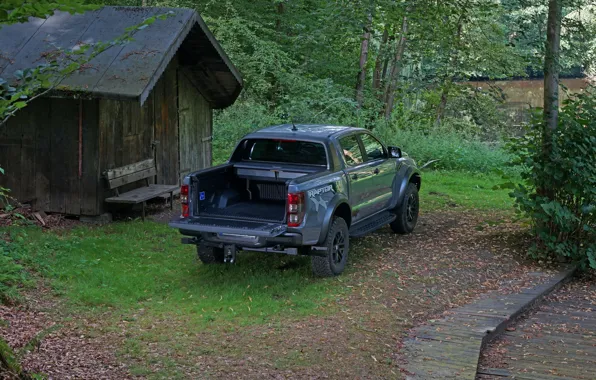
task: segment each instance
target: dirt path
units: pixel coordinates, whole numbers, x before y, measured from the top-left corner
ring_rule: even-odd
[[[470,302],[481,294],[491,290],[509,292],[522,285],[527,273],[537,269],[521,260],[526,247],[521,227],[499,214],[448,211],[423,214],[416,232],[408,236],[394,235],[387,227],[365,238],[353,240],[348,271],[337,279],[337,285],[345,289],[344,296],[330,301],[329,311],[320,316],[314,315],[291,319],[275,318],[257,325],[239,326],[220,324],[208,330],[196,330],[182,314],[144,324],[139,320],[114,322],[118,311],[86,320],[76,315],[61,315],[59,307],[40,306],[32,300],[27,307],[1,309],[0,318],[8,322],[0,326],[0,333],[15,347],[23,347],[31,337],[56,323],[61,326],[49,332],[36,349],[24,355],[24,365],[27,369],[53,374],[57,379],[66,376],[90,378],[121,378],[134,375],[142,377],[221,378],[400,378],[401,342],[407,330],[423,321],[442,315],[446,310]],[[134,347],[127,347],[132,338],[136,342]],[[149,342],[146,337],[149,330],[152,336]],[[39,297],[45,299],[50,296],[40,293]]]

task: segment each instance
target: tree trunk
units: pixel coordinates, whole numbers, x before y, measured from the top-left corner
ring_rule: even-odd
[[[366,79],[366,65],[368,57],[369,44],[370,40],[372,24],[372,10],[368,15],[368,20],[363,32],[360,54],[359,71],[357,79],[356,88],[356,100],[359,108],[361,108],[363,104],[364,100],[364,86]]]
[[[277,5],[277,13],[278,17],[276,21],[276,31],[279,32],[281,31],[282,16],[284,12],[284,4],[283,2],[279,2]]]
[[[459,56],[460,46],[462,35],[463,28],[464,18],[466,14],[466,9],[464,9],[458,20],[457,31],[455,37],[454,45],[455,45],[454,53],[451,55],[449,65],[452,74],[448,76],[443,85],[440,102],[438,106],[436,115],[435,126],[440,125],[444,116],[450,91],[453,83],[455,79],[455,68]]]
[[[550,136],[557,127],[558,120],[559,100],[559,74],[560,68],[559,64],[560,50],[561,21],[562,19],[562,0],[549,0],[549,6],[547,26],[547,34],[546,51],[544,69],[544,109],[545,135]]]
[[[405,15],[403,19],[400,37],[397,43],[395,55],[392,64],[391,72],[385,88],[384,103],[384,115],[386,120],[390,119],[393,110],[395,98],[395,90],[396,92],[398,78],[401,71],[403,55],[406,43],[406,37],[408,30],[408,21]]]
[[[383,62],[387,60],[383,58],[386,54],[386,48],[389,36],[388,26],[385,26],[378,54],[376,59],[374,72],[373,77],[373,89],[375,93],[381,88],[382,80],[383,76],[382,78]]]
[[[146,7],[148,5],[147,2],[149,0],[142,0],[141,2],[141,6]]]
[[[559,108],[559,77],[560,67],[559,63],[560,53],[560,43],[562,12],[562,0],[549,0],[549,5],[547,27],[547,39],[545,48],[544,79],[544,103],[543,116],[544,120],[543,127],[542,155],[546,161],[550,160],[550,155],[552,148],[552,138],[553,132],[557,129]],[[548,186],[548,182],[547,183],[537,184],[537,194],[548,197],[551,200],[553,196],[553,190]]]
[[[449,96],[450,88],[451,87],[448,81],[447,80],[444,84],[439,104],[437,110],[435,125],[440,125],[446,109],[448,96]]]

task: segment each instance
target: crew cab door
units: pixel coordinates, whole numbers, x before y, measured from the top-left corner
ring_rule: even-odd
[[[356,134],[352,134],[339,139],[340,149],[346,164],[345,172],[349,183],[349,195],[350,205],[352,209],[352,219],[353,223],[373,214],[375,210],[371,201],[374,198],[372,194],[374,190],[374,169],[371,169],[371,163],[365,161],[365,155],[360,140]]]
[[[387,151],[381,143],[372,135],[368,133],[361,133],[359,136],[365,156],[365,161],[372,172],[373,176],[371,191],[371,207],[374,213],[386,209],[391,201],[392,195],[393,180],[396,173],[394,160],[389,159]]]

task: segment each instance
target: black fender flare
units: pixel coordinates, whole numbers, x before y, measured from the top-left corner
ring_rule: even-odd
[[[350,208],[350,216],[351,214],[351,208],[348,201],[347,197],[343,194],[336,194],[332,199],[330,203],[333,204],[333,207],[329,207],[326,209],[320,234],[318,244],[322,244],[325,239],[327,235],[334,216],[337,209],[340,205],[345,204]]]
[[[404,198],[406,189],[409,183],[412,182],[412,178],[416,176],[420,177],[420,172],[416,169],[412,167],[407,167],[405,175],[401,176],[396,176],[393,185],[393,195],[391,203],[389,208],[393,209],[399,205],[400,205]],[[398,179],[401,178],[401,180]]]

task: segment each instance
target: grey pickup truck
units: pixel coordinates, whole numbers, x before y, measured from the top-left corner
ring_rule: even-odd
[[[235,262],[237,250],[311,256],[313,273],[318,276],[334,276],[343,272],[348,257],[350,237],[362,236],[388,224],[395,233],[407,234],[414,230],[418,218],[421,177],[414,161],[395,147],[386,147],[368,130],[352,127],[317,125],[280,125],[266,128],[247,135],[240,141],[228,162],[222,165],[195,172],[185,177],[181,189],[182,215],[169,223],[183,235],[182,243],[196,245],[199,259],[204,263]]]

